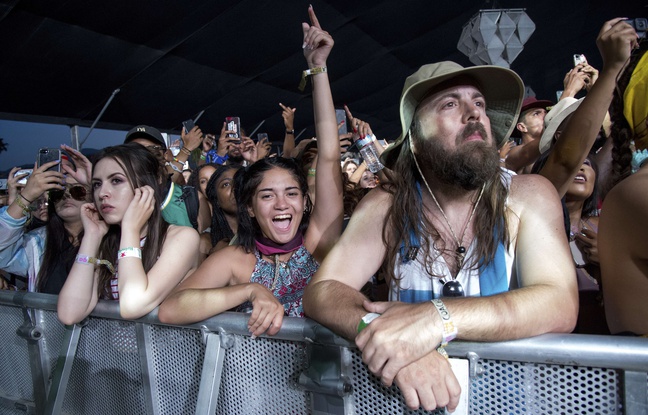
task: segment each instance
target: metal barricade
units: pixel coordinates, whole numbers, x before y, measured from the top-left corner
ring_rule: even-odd
[[[277,336],[252,339],[247,331],[247,314],[225,313],[200,323],[183,327],[165,326],[158,321],[156,311],[137,321],[123,321],[119,318],[118,303],[101,301],[90,318],[78,325],[65,327],[56,318],[56,296],[31,293],[0,292],[0,351],[0,414],[268,414],[421,414],[429,412],[407,410],[397,387],[386,388],[367,370],[355,346],[308,319],[286,318]],[[648,414],[648,339],[623,337],[572,335],[545,335],[536,338],[497,343],[453,342],[448,348],[449,355],[470,361],[469,414]]]

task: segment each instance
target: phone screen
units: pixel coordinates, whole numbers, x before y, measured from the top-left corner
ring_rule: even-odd
[[[190,119],[183,122],[183,127],[185,131],[185,134],[188,134],[195,126],[194,120]]]
[[[54,171],[61,172],[60,164],[61,158],[61,153],[60,149],[50,148],[41,148],[38,153],[37,160],[37,166],[39,167],[49,162],[54,161],[59,161],[59,164],[56,165],[47,169],[47,171]]]
[[[240,144],[241,140],[240,139],[241,136],[240,131],[240,117],[226,117],[226,130],[233,131],[233,133],[228,133],[226,137],[233,138],[239,138],[239,140],[232,140],[232,142],[236,144]]]
[[[257,142],[261,142],[268,141],[268,134],[266,133],[258,133],[257,136]]]
[[[339,127],[338,132],[339,135],[344,134],[346,134],[348,131],[346,123],[346,113],[344,109],[336,109],[336,119],[338,126],[343,121],[345,122]]]

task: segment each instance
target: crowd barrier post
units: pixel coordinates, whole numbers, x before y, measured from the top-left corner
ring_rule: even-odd
[[[217,405],[220,388],[223,369],[223,363],[227,348],[231,348],[233,344],[233,339],[223,330],[218,333],[212,332],[203,325],[201,329],[203,341],[205,345],[205,354],[202,369],[195,415],[206,415],[214,413]]]
[[[50,385],[47,402],[43,414],[52,415],[60,414],[67,388],[68,383],[81,333],[83,327],[89,319],[85,319],[82,323],[69,326],[65,326],[65,332],[61,349],[58,356],[56,367],[54,371]]]

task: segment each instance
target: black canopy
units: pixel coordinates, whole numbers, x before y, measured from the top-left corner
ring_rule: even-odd
[[[224,116],[239,116],[248,133],[263,120],[267,121],[259,131],[268,132],[273,141],[283,140],[283,125],[278,102],[297,107],[295,130],[308,129],[304,136],[314,135],[312,108],[309,92],[300,93],[297,88],[305,63],[301,48],[301,22],[307,20],[307,1],[218,0],[107,0],[18,0],[0,2],[0,119],[91,125],[115,89],[119,91],[97,126],[125,130],[137,124],[149,124],[165,131],[179,131],[182,121],[206,110],[198,123],[206,132],[219,132]],[[325,0],[312,3],[323,27],[333,35],[336,44],[328,64],[336,106],[348,104],[356,116],[369,122],[381,138],[394,139],[399,133],[397,105],[404,79],[422,64],[449,59],[466,66],[471,62],[455,48],[463,26],[480,8],[492,8],[492,2],[411,0],[405,1],[357,1]],[[555,91],[562,88],[563,75],[571,68],[573,53],[583,53],[599,70],[602,63],[594,41],[603,22],[615,16],[646,17],[647,9],[641,1],[501,1],[494,5],[500,8],[524,7],[538,28],[512,66],[540,98],[555,100]]]

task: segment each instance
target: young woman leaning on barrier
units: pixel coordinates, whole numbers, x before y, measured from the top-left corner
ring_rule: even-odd
[[[328,77],[325,71],[327,58],[333,45],[332,37],[321,29],[313,10],[308,8],[312,25],[303,24],[304,54],[312,75],[314,110],[319,153],[316,168],[316,203],[311,212],[306,177],[293,160],[281,158],[263,159],[236,173],[235,190],[238,208],[238,246],[229,246],[213,254],[163,302],[159,310],[159,319],[165,323],[182,324],[199,321],[247,302],[251,302],[252,312],[248,325],[253,337],[266,332],[271,335],[279,331],[284,315],[303,316],[301,298],[305,287],[323,259],[337,240],[341,232],[343,216],[342,187],[339,159],[339,147],[337,125]]]
[[[86,203],[81,208],[84,235],[74,264],[60,293],[58,303],[58,317],[64,324],[72,324],[80,321],[92,312],[99,298],[119,300],[121,317],[129,319],[138,318],[148,313],[158,306],[177,284],[198,266],[198,249],[199,237],[196,231],[189,227],[169,225],[162,219],[160,207],[164,196],[159,185],[163,172],[158,161],[145,147],[135,143],[105,148],[97,155],[92,173],[92,188],[94,203]]]

